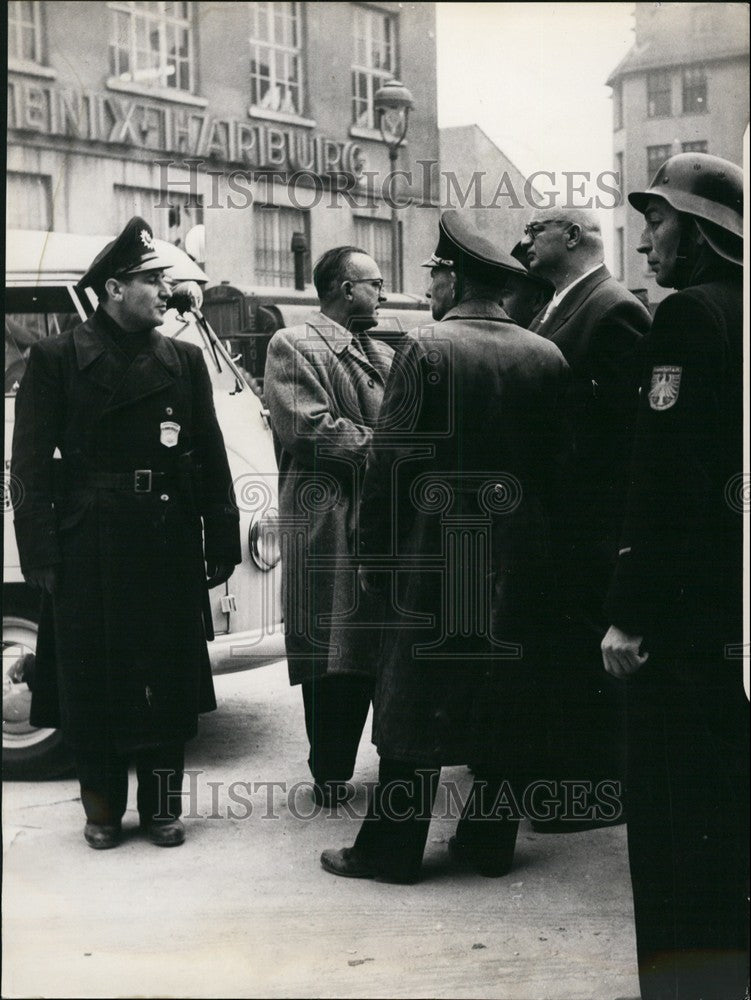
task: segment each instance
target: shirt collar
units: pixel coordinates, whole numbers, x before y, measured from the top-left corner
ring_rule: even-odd
[[[604,262],[600,262],[589,269],[562,289],[556,292],[551,300],[549,308],[551,309],[559,304],[564,297],[577,285],[600,268],[604,266]]]

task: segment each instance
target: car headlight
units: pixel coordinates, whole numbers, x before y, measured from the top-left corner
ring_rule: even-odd
[[[278,564],[281,558],[281,551],[279,535],[279,523],[278,512],[272,509],[253,517],[249,531],[249,545],[252,558],[256,565],[263,571],[268,571]]]

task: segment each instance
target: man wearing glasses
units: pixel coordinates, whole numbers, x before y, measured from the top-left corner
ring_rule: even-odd
[[[369,662],[367,642],[351,642],[364,633],[353,629],[352,612],[357,604],[355,553],[356,519],[362,473],[394,351],[367,333],[378,324],[378,307],[386,301],[379,266],[367,253],[352,246],[340,246],[326,252],[315,265],[313,277],[321,308],[305,325],[279,330],[270,341],[265,372],[265,387],[278,463],[283,567],[283,604],[290,683],[302,685],[306,727],[310,747],[309,764],[314,781],[314,798],[319,805],[330,806],[347,797],[360,739],[370,705],[374,664]]]
[[[582,209],[538,209],[524,230],[521,247],[526,253],[530,274],[551,281],[556,291],[551,301],[531,323],[530,329],[556,344],[573,372],[568,404],[576,443],[565,473],[562,501],[561,616],[556,674],[552,680],[558,690],[558,714],[549,727],[550,759],[559,761],[559,774],[544,775],[551,779],[621,781],[621,750],[618,732],[623,723],[616,692],[602,676],[598,643],[604,631],[602,604],[617,555],[628,477],[631,438],[638,394],[638,347],[652,320],[643,304],[612,277],[604,263],[600,223],[594,213]],[[599,825],[608,817],[618,822],[623,816],[599,815],[596,804],[576,817],[563,815],[535,825],[540,832],[568,832]]]

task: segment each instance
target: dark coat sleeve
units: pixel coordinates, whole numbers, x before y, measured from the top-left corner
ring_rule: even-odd
[[[703,578],[712,559],[713,529],[723,498],[715,495],[713,469],[716,463],[718,399],[723,390],[723,372],[726,361],[721,325],[709,304],[688,291],[671,295],[657,309],[652,332],[645,346],[645,362],[625,520],[619,557],[605,606],[609,621],[632,635],[664,635],[686,615],[678,609],[685,589],[694,587],[697,580]],[[655,369],[669,367],[681,371],[677,397],[671,406],[660,408],[656,396],[650,396]]]
[[[210,377],[200,350],[190,351],[195,429],[195,460],[198,470],[199,509],[203,520],[205,558],[210,565],[238,565],[242,560],[239,530],[239,514],[223,437],[215,412]]]
[[[59,443],[58,436],[64,424],[63,376],[59,346],[41,342],[31,345],[27,368],[16,395],[15,420],[12,449],[11,474],[15,497],[14,522],[22,572],[54,566],[61,561],[54,508],[54,452]]]

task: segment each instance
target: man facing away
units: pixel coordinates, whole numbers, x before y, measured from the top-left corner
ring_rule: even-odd
[[[557,461],[566,444],[561,411],[569,371],[559,349],[512,322],[498,303],[507,277],[525,274],[520,265],[458,212],[449,210],[441,216],[438,246],[429,261],[431,310],[436,323],[411,335],[410,342],[394,360],[364,482],[360,519],[363,587],[384,593],[383,633],[374,699],[374,740],[380,756],[379,780],[353,847],[322,852],[321,864],[332,875],[414,883],[419,877],[441,766],[471,764],[477,778],[449,848],[456,861],[487,876],[502,876],[511,868],[519,821],[508,796],[521,804],[544,693],[539,691],[540,666],[548,651],[550,576],[549,499]]]
[[[356,570],[353,560],[361,477],[394,351],[367,333],[378,324],[378,306],[386,301],[379,266],[367,253],[353,246],[340,246],[327,251],[314,267],[314,281],[322,309],[304,325],[277,331],[269,345],[265,374],[265,393],[270,413],[279,470],[279,492],[283,569],[283,606],[290,682],[302,686],[306,729],[310,745],[309,764],[314,781],[314,797],[319,804],[330,805],[345,796],[371,700],[373,665],[367,649],[352,646],[353,627],[352,612],[357,603]]]
[[[591,781],[594,795],[586,810],[534,824],[540,832],[568,832],[624,817],[599,809],[596,787],[623,782],[622,694],[602,672],[599,645],[604,628],[602,604],[615,561],[624,512],[633,425],[638,395],[640,341],[650,328],[650,316],[643,304],[612,277],[603,261],[603,246],[597,214],[581,208],[537,209],[526,228],[521,244],[532,276],[549,280],[556,289],[553,298],[531,323],[531,329],[558,346],[572,371],[568,410],[574,435],[574,447],[564,473],[558,513],[560,524],[560,623],[552,684],[557,690],[558,717],[548,731],[550,756],[558,772],[547,777]]]

